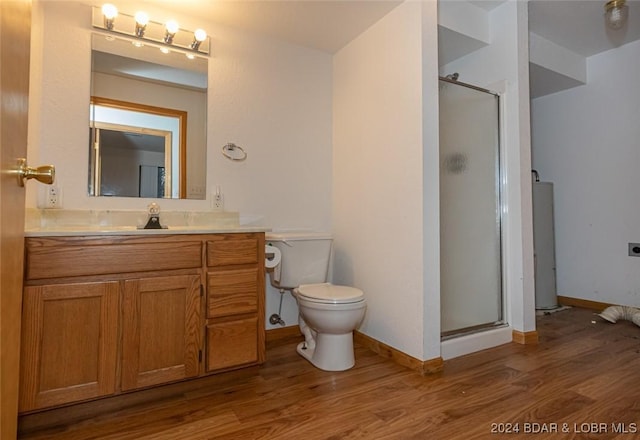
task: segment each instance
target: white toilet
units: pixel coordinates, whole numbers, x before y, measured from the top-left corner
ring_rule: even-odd
[[[266,233],[266,243],[280,249],[281,261],[270,274],[271,284],[277,288],[291,291],[297,302],[299,310],[299,326],[306,340],[297,346],[297,352],[320,369],[328,371],[342,371],[352,368],[355,364],[353,344],[353,332],[361,323],[365,313],[366,304],[363,292],[357,288],[334,285],[326,282],[332,242],[332,237],[327,233]]]

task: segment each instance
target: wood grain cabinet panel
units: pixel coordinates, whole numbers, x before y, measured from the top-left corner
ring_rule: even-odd
[[[122,390],[129,390],[197,376],[199,372],[200,331],[200,275],[185,275],[131,280],[125,281],[123,308]]]
[[[26,287],[24,291],[21,372],[20,412],[112,394],[115,390],[119,297],[118,282],[100,282]]]
[[[212,371],[254,363],[258,362],[259,358],[258,341],[258,321],[257,317],[248,317],[248,318],[230,321],[214,322],[207,326],[207,371]]]
[[[254,234],[245,234],[237,236],[228,234],[217,236],[215,240],[207,240],[207,265],[211,267],[248,264],[257,264],[260,260],[260,254],[259,250],[260,242],[259,238]]]
[[[43,245],[38,246],[36,240],[28,240],[26,279],[29,280],[111,274],[196,268],[202,267],[202,243],[197,241],[137,243],[97,244],[93,243],[73,242],[69,245],[57,246],[49,240],[42,239]]]
[[[264,291],[265,287],[264,270],[264,234],[224,234],[207,241],[206,255],[207,271],[206,372],[225,370],[242,366],[259,364],[265,360],[264,323]]]
[[[258,305],[258,299],[257,295],[261,272],[255,267],[245,269],[229,270],[218,272],[213,272],[208,274],[208,296],[207,317],[211,318],[246,313],[256,312]]]

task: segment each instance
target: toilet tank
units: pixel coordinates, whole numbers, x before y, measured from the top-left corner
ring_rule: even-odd
[[[322,283],[327,281],[327,277],[332,243],[332,238],[329,233],[309,232],[282,232],[280,233],[266,233],[265,238],[265,243],[277,247],[281,253],[281,262],[270,274],[272,286],[284,289],[293,289],[302,284]]]

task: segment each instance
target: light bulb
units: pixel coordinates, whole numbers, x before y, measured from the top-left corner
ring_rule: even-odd
[[[165,27],[167,32],[171,34],[174,34],[178,32],[179,28],[179,27],[178,23],[174,20],[170,20],[166,23]]]
[[[147,25],[149,21],[149,17],[147,13],[143,11],[137,11],[135,15],[135,19],[136,23],[142,26],[146,26]]]
[[[136,23],[135,28],[135,35],[140,38],[143,37],[149,20],[148,14],[142,11],[138,11],[135,15],[135,19]]]
[[[115,17],[118,15],[118,11],[116,7],[112,4],[104,4],[102,7],[104,26],[107,30],[113,30]]]
[[[197,41],[201,42],[205,40],[207,36],[207,32],[202,29],[196,29],[196,30],[194,33],[194,37]]]
[[[118,11],[116,7],[112,4],[107,4],[102,5],[102,12],[105,18],[109,20],[113,20],[118,15]]]
[[[165,33],[164,42],[167,44],[172,44],[175,35],[179,29],[179,26],[177,22],[173,20],[169,20],[165,25],[165,29],[166,29]]]
[[[207,37],[207,36],[206,32],[202,29],[197,29],[194,33],[194,38],[189,47],[193,50],[198,50],[201,44]]]

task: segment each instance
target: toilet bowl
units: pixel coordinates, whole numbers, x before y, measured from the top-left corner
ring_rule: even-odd
[[[318,368],[328,371],[342,371],[352,368],[355,364],[353,341],[353,332],[359,325],[364,317],[366,306],[363,292],[359,289],[351,287],[334,285],[327,283],[302,285],[293,290],[299,309],[299,326],[306,340],[298,345],[296,350],[302,356]]]

